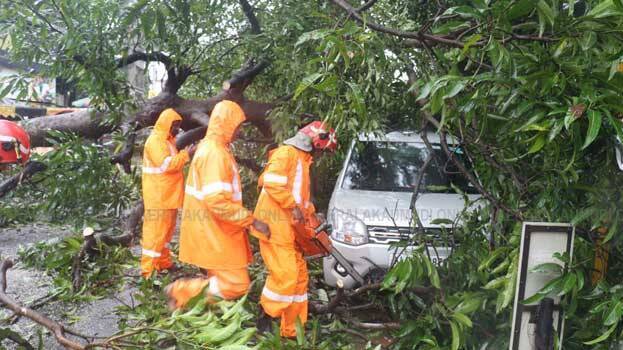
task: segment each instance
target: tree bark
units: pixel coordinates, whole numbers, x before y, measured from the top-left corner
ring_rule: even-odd
[[[183,98],[166,90],[146,102],[136,114],[128,122],[135,124],[136,129],[143,128],[154,125],[162,111],[168,108],[174,108],[183,118],[181,126],[183,130],[191,130],[200,127],[207,127],[209,116],[216,104],[222,100],[229,99],[239,103],[245,114],[248,122],[257,127],[265,137],[272,137],[271,127],[266,118],[275,104],[244,99],[244,91],[256,75],[260,73],[268,64],[264,61],[256,64],[251,60],[239,71],[234,73],[231,79],[226,82],[226,88],[218,94],[203,100],[192,100]],[[81,111],[52,117],[50,116],[35,118],[24,123],[24,127],[31,137],[31,147],[48,146],[49,142],[46,139],[50,130],[73,132],[89,139],[96,139],[118,128],[119,125],[104,124],[105,114],[101,112]]]
[[[50,144],[46,139],[48,136],[48,132],[52,130],[76,133],[88,139],[96,139],[114,130],[114,125],[107,124],[103,124],[104,117],[104,113],[87,111],[78,111],[76,112],[53,116],[49,116],[34,118],[27,121],[23,125],[30,137],[32,147],[49,146]]]
[[[22,181],[27,180],[37,173],[43,171],[47,169],[47,167],[44,163],[33,161],[27,163],[22,171],[0,184],[0,198],[4,197],[8,193],[14,189],[19,186]]]

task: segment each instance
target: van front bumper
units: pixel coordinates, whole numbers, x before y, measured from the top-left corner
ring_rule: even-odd
[[[392,247],[388,244],[382,244],[370,243],[358,246],[349,245],[332,240],[333,248],[339,251],[353,266],[358,273],[365,278],[368,273],[374,269],[389,269],[393,261],[404,258],[409,256],[415,248],[415,246],[404,248]],[[348,275],[345,270],[341,267],[333,256],[323,257],[323,270],[325,283],[331,286],[336,286],[338,279],[342,281],[344,288],[349,289],[356,287],[357,283],[352,276]],[[451,247],[428,247],[429,254],[433,263],[438,264],[442,263],[451,253]],[[396,257],[403,249],[405,251],[398,257]]]

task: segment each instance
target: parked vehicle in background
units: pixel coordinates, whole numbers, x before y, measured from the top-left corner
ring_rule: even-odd
[[[409,240],[414,233],[415,224],[410,206],[417,179],[430,151],[417,132],[395,131],[382,136],[360,135],[358,140],[352,143],[336,184],[328,208],[328,219],[333,229],[331,236],[332,243],[347,259],[362,276],[388,269],[400,254],[389,244]],[[465,201],[461,191],[471,200],[478,199],[477,191],[459,172],[440,146],[439,136],[433,132],[428,132],[427,137],[433,148],[433,156],[423,175],[415,207],[429,240],[436,243],[427,247],[432,263],[441,264],[451,253],[451,246],[442,243],[441,237],[452,225],[440,225],[439,221],[454,221],[465,208]],[[330,256],[323,259],[324,278],[327,284],[335,286],[340,279],[346,288],[354,287],[356,282],[334,258]],[[456,156],[469,168],[471,163],[464,156],[460,148],[454,146],[454,140],[448,139],[449,146]]]

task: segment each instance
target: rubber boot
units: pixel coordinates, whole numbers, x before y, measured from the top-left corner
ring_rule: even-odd
[[[260,309],[260,313],[256,323],[256,327],[259,333],[259,334],[272,333],[273,323],[273,318],[266,314],[263,309]]]

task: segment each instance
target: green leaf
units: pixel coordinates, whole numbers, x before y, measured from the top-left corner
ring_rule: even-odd
[[[564,126],[564,124],[562,121],[558,120],[554,123],[554,125],[550,130],[548,134],[548,142],[550,142],[554,140],[560,133],[562,130]]]
[[[544,16],[544,17],[552,27],[554,24],[555,18],[555,14],[553,10],[545,0],[540,0],[537,4],[537,11]]]
[[[352,82],[348,82],[348,84],[351,89],[352,93],[350,96],[351,102],[354,108],[358,115],[362,117],[366,115],[366,108],[364,98],[360,86]]]
[[[471,297],[467,299],[462,301],[454,310],[463,314],[470,314],[474,312],[479,309],[482,304],[482,298],[478,297]]]
[[[454,320],[467,327],[470,328],[472,327],[472,322],[470,318],[463,314],[459,312],[454,312],[452,316]]]
[[[304,43],[308,41],[322,39],[329,35],[332,31],[327,29],[319,29],[317,30],[316,30],[304,33],[301,35],[295,44],[295,47],[297,47]]]
[[[563,39],[559,44],[557,48],[552,56],[554,58],[559,58],[566,48],[568,44],[568,43],[567,39]]]
[[[563,283],[564,279],[562,278],[555,278],[546,284],[539,292],[539,293],[544,295],[545,296],[552,295],[558,293],[562,288]]]
[[[597,209],[594,207],[588,207],[590,208],[585,208],[579,211],[576,215],[571,221],[571,224],[575,226],[583,222],[589,218],[594,215]]]
[[[446,218],[436,218],[430,222],[430,224],[437,225],[443,225],[441,224],[447,225],[451,225],[455,222],[454,221]]]
[[[562,290],[558,295],[562,296],[570,292],[576,284],[577,278],[576,274],[572,273],[571,273],[564,277],[565,278]]]
[[[558,276],[562,275],[562,268],[559,264],[555,263],[545,263],[537,265],[530,269],[531,272],[536,273],[541,273],[554,274]]]
[[[604,333],[600,336],[599,337],[587,342],[584,342],[584,344],[588,345],[592,345],[603,341],[609,338],[610,336],[616,328],[618,324],[614,324]]]
[[[454,350],[458,350],[460,345],[460,334],[458,325],[453,321],[448,322],[450,323],[452,335],[451,349]]]
[[[513,261],[510,273],[508,274],[509,278],[509,281],[503,293],[503,301],[500,308],[495,311],[498,313],[503,309],[509,306],[515,294],[516,290],[516,286],[518,271],[518,257],[516,256]]]
[[[420,93],[416,99],[416,100],[420,100],[424,99],[428,97],[431,91],[434,84],[434,82],[432,81],[430,81],[425,84]]]
[[[451,7],[446,10],[443,14],[444,15],[448,15],[457,14],[461,16],[462,17],[469,18],[478,17],[479,15],[477,11],[473,8],[469,6],[457,6],[455,7]]]
[[[479,265],[478,270],[478,271],[482,271],[487,268],[499,257],[503,255],[508,253],[508,248],[504,247],[501,247],[492,252],[486,260]]]
[[[591,110],[588,114],[589,120],[589,127],[584,144],[581,149],[584,149],[590,145],[595,139],[598,136],[602,121],[602,117],[600,112],[595,110]]]
[[[588,50],[594,46],[597,40],[597,36],[595,32],[593,31],[586,31],[582,36],[580,43],[583,50]]]
[[[613,0],[606,0],[598,3],[593,9],[586,15],[592,17],[599,19],[614,16],[620,16],[623,14],[623,10],[618,7]]]
[[[537,2],[536,0],[519,0],[513,4],[509,10],[506,16],[509,22],[515,19],[526,16],[532,12],[535,9]]]
[[[544,298],[546,297],[546,296],[538,292],[533,295],[532,296],[521,301],[522,304],[527,305],[534,304],[540,301]]]
[[[305,77],[304,77],[297,87],[294,94],[293,98],[296,99],[299,95],[316,82],[316,81],[322,77],[322,73],[315,72]]]
[[[537,152],[541,150],[544,146],[546,141],[545,134],[540,134],[536,139],[532,146],[531,147],[528,151],[528,154],[532,154]]]
[[[613,325],[618,323],[623,313],[623,301],[619,301],[612,307],[611,307],[609,312],[605,318],[604,321],[604,325],[607,326]]]
[[[295,321],[295,322],[296,335],[297,345],[301,347],[305,345],[306,341],[305,334],[305,329],[299,317],[297,317]]]
[[[317,84],[314,85],[313,88],[321,92],[329,93],[333,91],[337,88],[338,82],[338,77],[334,74],[329,74],[328,76],[324,77],[322,81]]]
[[[461,81],[457,81],[456,84],[453,85],[449,92],[444,95],[443,99],[451,98],[455,96],[459,93],[464,89],[466,85],[465,82]]]
[[[580,270],[576,270],[576,272],[575,272],[577,277],[576,278],[578,285],[577,291],[582,290],[585,284],[585,278],[584,273]]]
[[[502,277],[494,278],[496,279],[489,281],[484,287],[483,285],[483,289],[487,289],[489,290],[496,289],[503,285],[507,282],[508,279],[507,276],[500,276]]]
[[[482,37],[482,35],[480,34],[476,34],[471,36],[470,36],[468,40],[464,43],[464,46],[461,53],[462,56],[465,56],[470,47],[477,43]]]
[[[614,222],[613,226],[608,229],[608,233],[604,239],[602,243],[604,244],[610,241],[614,236],[614,234],[618,232],[619,220],[614,220]]]

